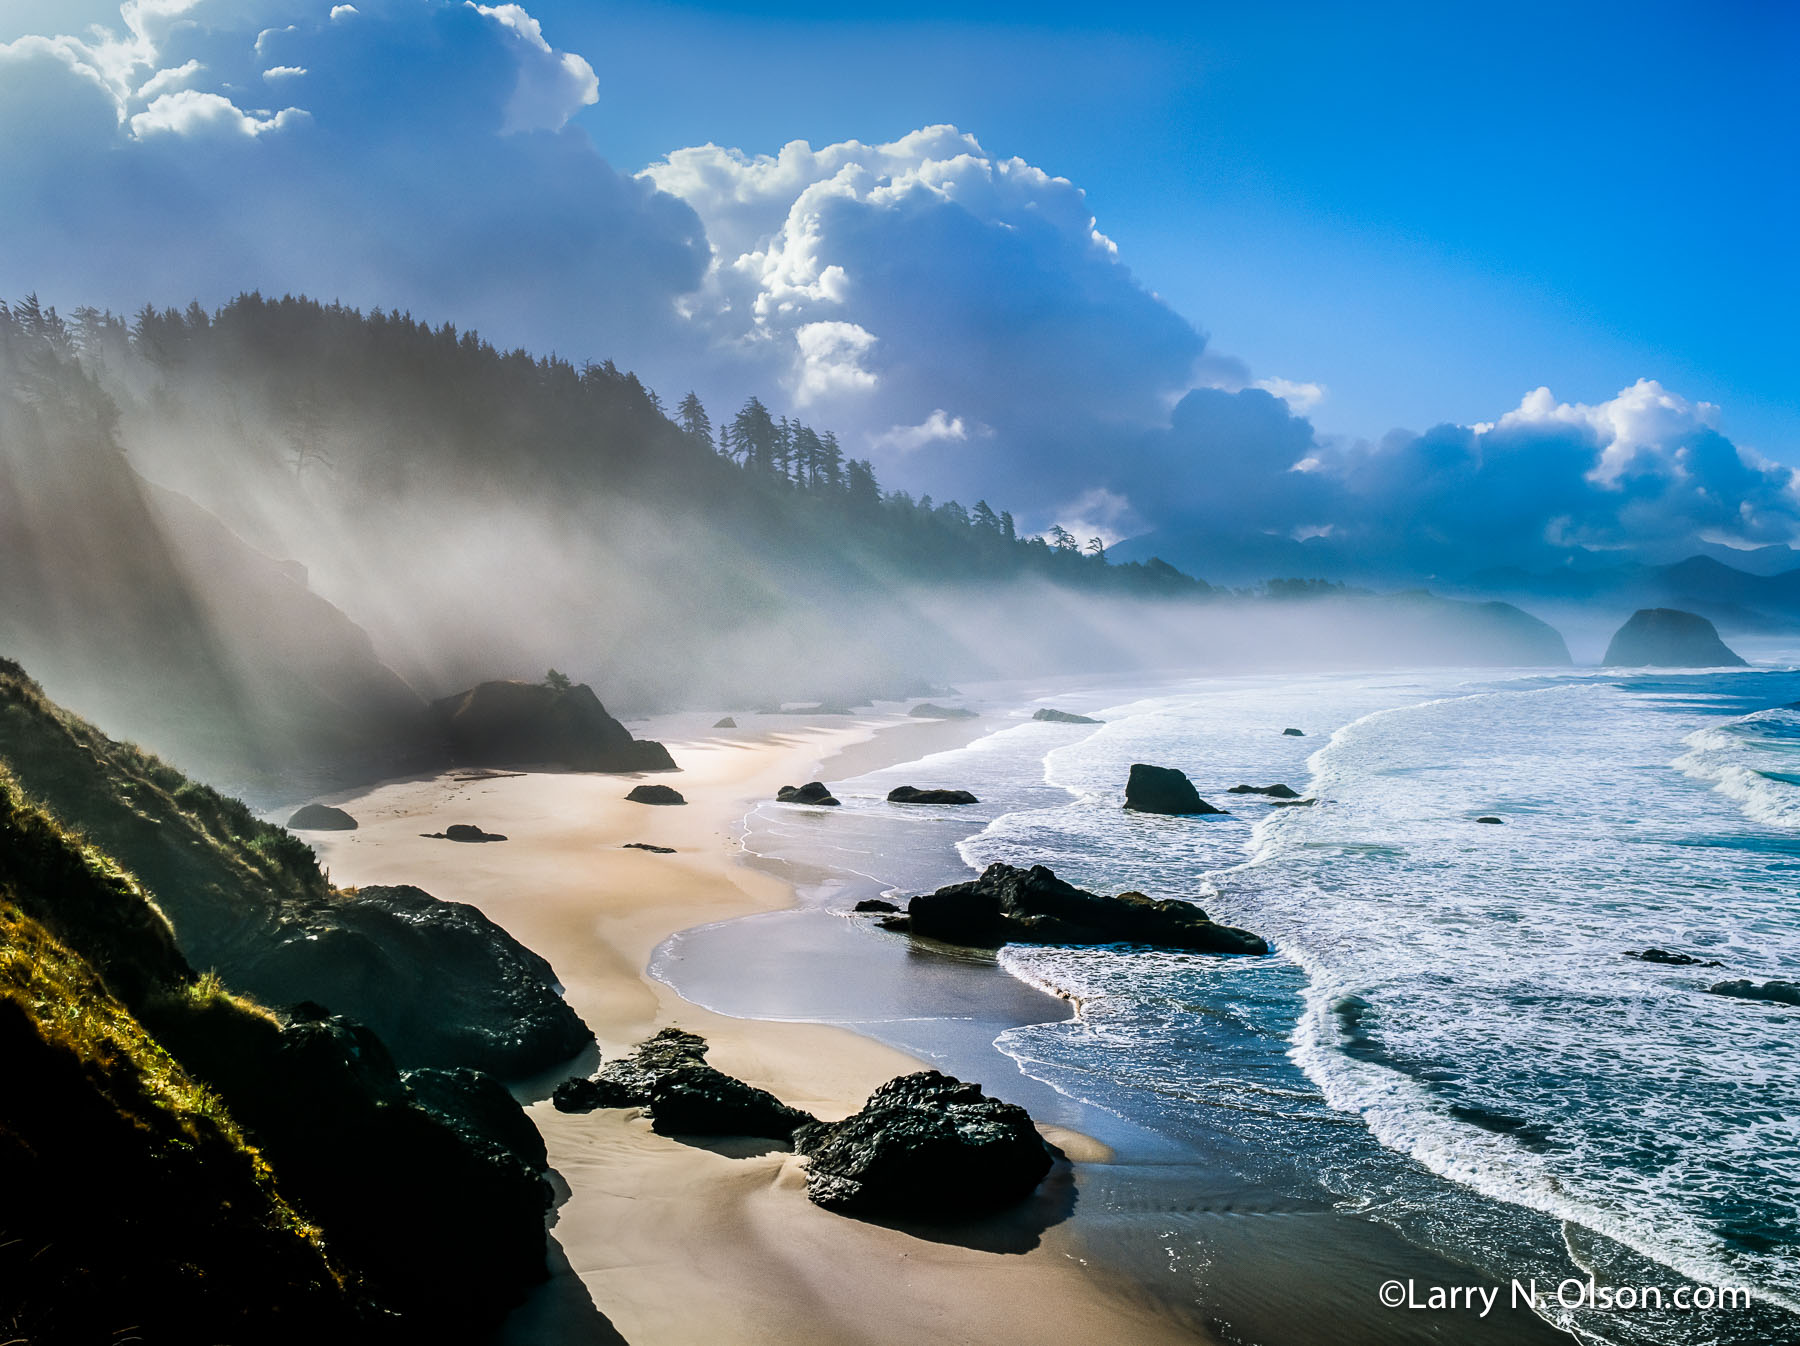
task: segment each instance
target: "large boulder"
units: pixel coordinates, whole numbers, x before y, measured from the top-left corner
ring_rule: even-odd
[[[1800,983],[1780,980],[1772,980],[1759,984],[1746,979],[1719,982],[1708,988],[1712,994],[1741,999],[1800,1006]]]
[[[1711,621],[1697,614],[1673,609],[1640,609],[1613,635],[1603,661],[1608,666],[1704,667],[1745,666],[1746,661],[1724,645]]]
[[[936,788],[922,789],[910,786],[898,786],[887,795],[887,802],[906,804],[967,805],[977,804],[979,800],[971,793],[965,790]]]
[[[828,788],[821,782],[814,781],[798,787],[792,786],[783,786],[778,792],[776,798],[778,802],[818,806],[839,806],[840,802],[832,796]]]
[[[587,684],[561,687],[517,681],[489,681],[431,705],[456,761],[480,765],[549,763],[586,771],[619,772],[674,770],[675,764],[663,744],[633,738],[627,729],[607,711]]]
[[[1724,967],[1723,963],[1717,960],[1705,960],[1682,952],[1665,950],[1660,948],[1652,947],[1641,950],[1625,950],[1622,956],[1648,963],[1671,966]]]
[[[979,878],[911,898],[906,915],[881,922],[889,928],[969,947],[996,948],[1008,943],[1069,944],[1135,943],[1188,951],[1236,954],[1267,954],[1267,942],[1250,932],[1214,923],[1199,906],[1185,902],[1153,899],[1136,892],[1104,897],[1072,886],[1041,865],[1026,870],[999,862],[989,865]]]
[[[650,805],[683,805],[687,802],[679,792],[668,786],[659,784],[644,784],[634,787],[625,797],[627,801]]]
[[[410,1067],[473,1067],[508,1079],[542,1072],[580,1052],[592,1041],[592,1033],[562,997],[551,964],[519,943],[472,905],[441,901],[413,886],[373,887],[343,891],[266,934],[256,950],[243,953],[239,975],[266,1002],[281,1004],[312,999],[373,1028],[401,1063]]]
[[[1202,800],[1188,778],[1181,770],[1139,763],[1131,765],[1127,784],[1125,808],[1133,811],[1180,816],[1211,815],[1225,812]]]
[[[504,834],[487,832],[478,826],[469,824],[453,824],[441,832],[420,835],[428,839],[444,839],[462,843],[484,843],[505,842],[509,838]]]
[[[1002,1208],[1026,1198],[1052,1168],[1053,1156],[1023,1108],[986,1097],[980,1087],[931,1070],[894,1079],[876,1090],[861,1111],[838,1123],[806,1126],[795,1137],[796,1148],[807,1157],[808,1197],[821,1207],[843,1213],[935,1219],[966,1217]]]
[[[426,1068],[402,1074],[410,1099],[452,1127],[473,1146],[493,1154],[508,1155],[536,1174],[549,1168],[546,1146],[534,1123],[504,1086],[487,1074],[467,1068],[443,1069]]]
[[[1032,714],[1035,721],[1083,725],[1098,725],[1104,722],[1097,719],[1082,715],[1051,708],[1040,708]]]
[[[358,826],[357,820],[348,812],[334,807],[316,803],[309,803],[296,811],[288,820],[287,827],[294,830],[356,830]]]

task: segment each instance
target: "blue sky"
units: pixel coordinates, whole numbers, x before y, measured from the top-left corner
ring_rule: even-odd
[[[1768,454],[1800,462],[1800,255],[1800,9],[1790,5],[869,5],[713,6],[538,4],[602,75],[599,102],[577,117],[615,164],[635,169],[676,145],[716,142],[767,153],[789,140],[887,139],[946,120],[1083,187],[1108,234],[1142,280],[1253,365],[1328,386],[1318,425],[1359,434],[1482,418],[1543,383],[1566,399],[1596,401],[1648,375],[1724,407],[1726,427]]]
[[[1232,6],[686,6],[546,0],[481,5],[435,0],[0,0],[0,296],[36,289],[61,306],[219,303],[240,289],[295,290],[477,327],[500,342],[633,366],[672,399],[691,386],[724,411],[752,392],[839,435],[895,485],[1011,504],[1023,520],[1116,538],[1179,527],[1433,555],[1479,536],[1487,558],[1549,564],[1571,547],[1659,549],[1800,539],[1800,395],[1797,388],[1800,10],[1788,5]]]

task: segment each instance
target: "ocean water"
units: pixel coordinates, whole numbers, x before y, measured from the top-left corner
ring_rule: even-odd
[[[1080,1003],[1078,1018],[1007,1030],[996,1044],[1032,1080],[1160,1136],[1188,1140],[1259,1197],[1325,1203],[1500,1281],[1594,1276],[1601,1285],[1747,1287],[1758,1304],[1752,1311],[1642,1313],[1547,1305],[1546,1316],[1587,1341],[1692,1345],[1800,1341],[1800,1009],[1711,995],[1720,978],[1800,979],[1800,709],[1800,671],[1763,669],[1685,674],[1453,673],[1215,680],[1083,691],[1050,700],[1104,719],[1099,728],[1014,721],[968,748],[843,784],[841,815],[766,805],[751,817],[745,844],[762,854],[804,856],[903,897],[992,863],[1043,864],[1084,887],[1186,899],[1272,940],[1274,957],[1240,961],[1128,948],[1006,948],[1002,967]],[[1181,767],[1228,817],[1175,819],[1125,813],[1121,785],[1136,761]],[[1205,1296],[1212,1258],[1201,1232],[1170,1212],[1152,1224],[1168,1276]],[[967,787],[983,798],[976,810],[892,808],[881,797],[899,782]],[[1282,781],[1319,802],[1281,809],[1227,787]],[[1623,956],[1649,946],[1685,952],[1723,968],[1658,966]]]

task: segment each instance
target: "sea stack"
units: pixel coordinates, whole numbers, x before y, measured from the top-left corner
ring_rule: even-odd
[[[661,743],[637,739],[607,711],[589,686],[493,680],[433,703],[432,710],[456,762],[478,765],[551,763],[582,771],[619,772],[674,770],[676,766]]]
[[[1658,608],[1638,610],[1613,636],[1603,661],[1607,666],[1646,667],[1708,667],[1745,666],[1747,662],[1722,642],[1712,622],[1700,615],[1675,609]]]
[[[1184,773],[1177,769],[1139,763],[1131,765],[1126,790],[1125,809],[1133,811],[1181,816],[1220,814],[1227,811],[1212,806],[1202,799]]]

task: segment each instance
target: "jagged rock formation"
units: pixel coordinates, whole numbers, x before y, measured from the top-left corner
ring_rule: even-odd
[[[850,1214],[938,1219],[969,1216],[1001,1208],[1027,1197],[1052,1167],[1053,1156],[1023,1108],[984,1096],[981,1088],[931,1070],[894,1079],[874,1091],[862,1110],[839,1123],[807,1125],[795,1137],[796,1150],[806,1156],[808,1197],[823,1208]]]
[[[634,787],[625,797],[627,801],[650,805],[684,805],[687,801],[679,792],[668,786],[657,784],[646,784]]]
[[[965,790],[936,788],[922,789],[910,786],[899,786],[889,792],[887,802],[906,804],[971,805],[979,802],[976,796]]]
[[[814,781],[798,787],[792,786],[783,786],[778,792],[776,798],[778,802],[819,806],[839,806],[840,802],[830,794],[829,789],[821,782]]]
[[[1033,721],[1083,725],[1098,725],[1105,722],[1087,716],[1050,708],[1040,708],[1032,715]]]
[[[1707,989],[1713,994],[1734,998],[1800,1006],[1800,983],[1781,980],[1772,980],[1759,984],[1746,979],[1718,982]]]
[[[1657,608],[1638,610],[1611,638],[1603,662],[1607,666],[1706,667],[1745,666],[1746,661],[1724,644],[1710,620],[1696,614],[1673,609]]]
[[[1201,799],[1188,777],[1181,770],[1138,763],[1130,767],[1124,808],[1134,811],[1179,816],[1193,816],[1225,813]]]
[[[646,1107],[654,1130],[661,1134],[684,1135],[746,1136],[787,1141],[799,1126],[817,1122],[811,1115],[784,1105],[772,1095],[725,1075],[704,1062],[708,1047],[703,1037],[669,1027],[639,1045],[629,1057],[607,1063],[591,1078],[566,1080],[553,1094],[553,1105],[562,1112],[581,1113],[599,1108]]]
[[[734,717],[726,716],[715,722],[712,727],[715,729],[735,729],[739,727]]]
[[[357,820],[346,811],[334,807],[311,802],[297,810],[288,820],[288,828],[298,830],[356,830],[358,826]]]
[[[1073,944],[1136,943],[1189,951],[1235,954],[1265,954],[1269,948],[1261,936],[1212,922],[1202,908],[1187,902],[1151,899],[1134,891],[1110,897],[1087,892],[1058,879],[1043,865],[1028,870],[994,862],[977,879],[911,898],[906,914],[881,921],[884,927],[970,947],[996,948],[1008,943]]]
[[[456,762],[483,765],[549,763],[584,771],[619,772],[674,770],[676,765],[661,743],[633,739],[628,730],[607,712],[589,685],[559,687],[515,681],[491,681],[432,703],[432,709]]]

